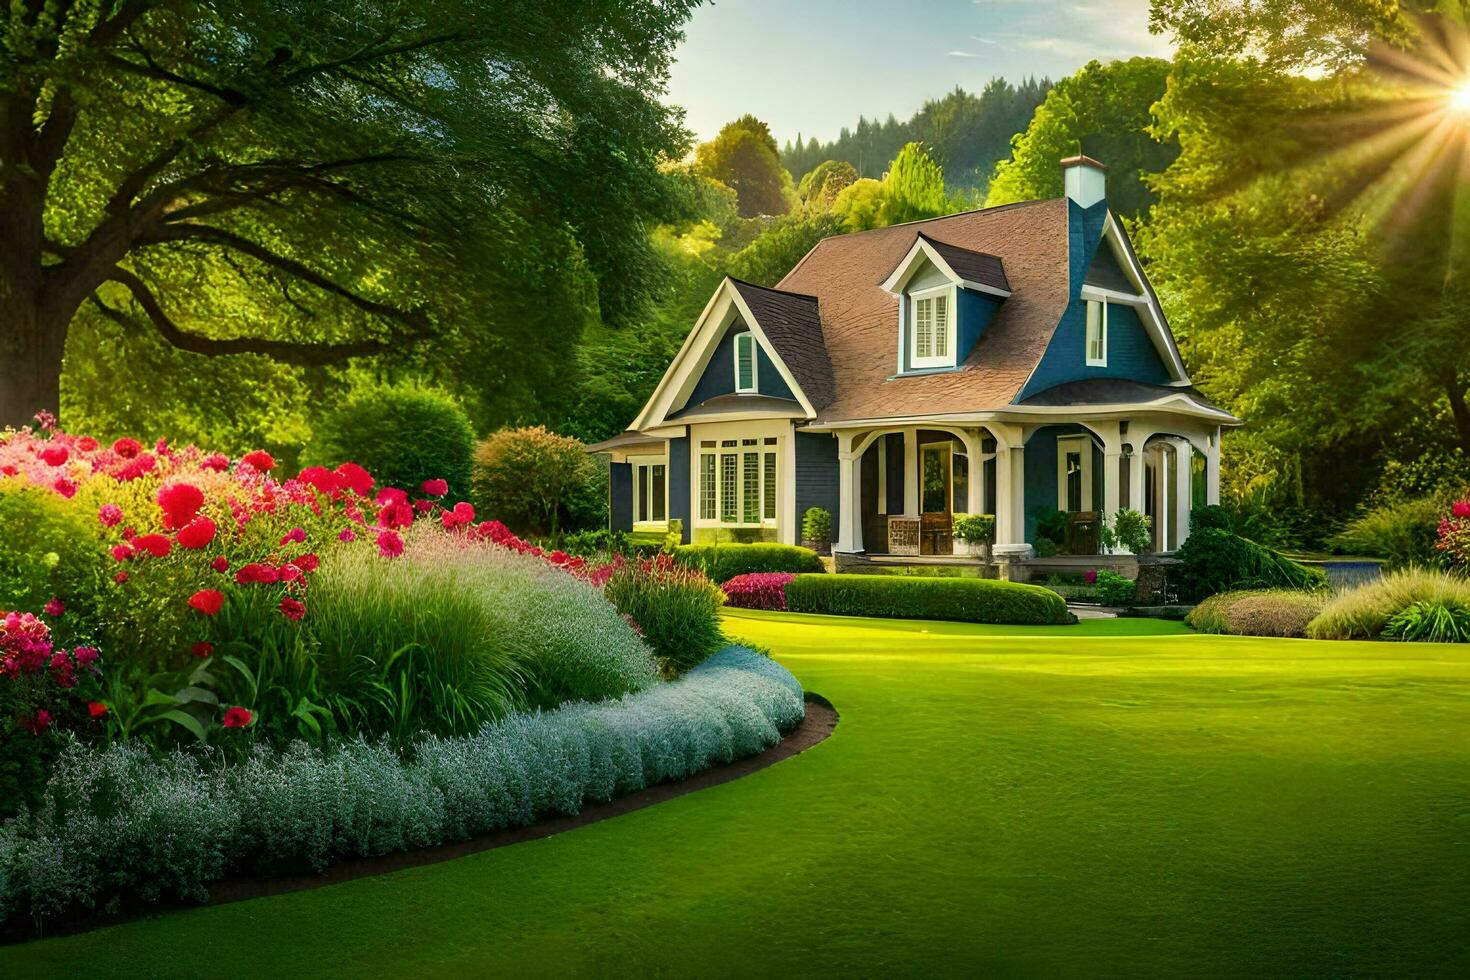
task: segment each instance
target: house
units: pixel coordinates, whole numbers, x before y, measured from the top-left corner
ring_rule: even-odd
[[[1152,517],[1155,552],[1171,552],[1187,537],[1193,501],[1217,502],[1221,431],[1240,422],[1194,390],[1170,328],[1121,224],[1107,208],[1104,165],[1085,156],[1062,160],[1067,196],[964,213],[829,238],[820,242],[772,289],[728,277],[720,284],[645,406],[625,433],[590,449],[611,455],[611,524],[625,530],[665,529],[669,520],[681,521],[685,540],[764,540],[799,543],[802,514],[816,506],[831,512],[838,563],[917,555],[941,558],[957,551],[951,532],[955,514],[994,514],[996,558],[1016,562],[1032,556],[1041,520],[1062,552],[1096,554],[1099,521],[1126,506]]]

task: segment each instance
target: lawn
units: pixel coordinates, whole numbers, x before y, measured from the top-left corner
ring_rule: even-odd
[[[0,974],[22,976],[95,974],[338,975],[919,973],[1087,976],[1465,974],[1470,955],[1470,650],[1447,647],[1188,636],[1178,624],[1135,620],[1090,621],[1073,628],[1020,628],[730,613],[729,630],[768,646],[810,689],[831,698],[843,716],[835,735],[808,753],[746,778],[546,840],[340,886],[163,916],[76,936],[0,949]]]

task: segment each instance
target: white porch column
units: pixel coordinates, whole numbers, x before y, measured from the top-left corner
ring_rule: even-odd
[[[838,435],[839,497],[839,532],[835,551],[846,553],[855,553],[863,550],[860,494],[861,486],[861,455],[854,452],[855,434],[847,433]]]
[[[1122,438],[1120,423],[1098,423],[1096,430],[1103,442],[1103,501],[1104,519],[1111,518],[1121,507],[1120,467]]]
[[[1026,551],[1024,509],[1024,432],[1020,425],[996,423],[988,426],[996,442],[996,499],[993,503],[996,519],[996,554],[1017,554]]]
[[[981,459],[982,441],[978,432],[972,429],[964,429],[962,438],[966,451],[968,467],[967,490],[967,514],[985,514],[983,497],[984,485],[984,463]]]
[[[1209,437],[1208,450],[1206,456],[1206,504],[1215,505],[1219,504],[1220,458],[1220,451],[1221,429],[1217,426]]]
[[[910,427],[903,430],[904,448],[904,470],[903,474],[904,496],[904,516],[915,517],[920,516],[918,433],[917,428]]]
[[[1183,544],[1189,533],[1189,520],[1192,503],[1192,466],[1193,448],[1188,439],[1174,440],[1176,473],[1176,498],[1173,509],[1174,529],[1172,546],[1176,549]]]

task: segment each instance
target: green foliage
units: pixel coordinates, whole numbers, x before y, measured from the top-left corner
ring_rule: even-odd
[[[804,541],[809,541],[822,546],[830,544],[832,532],[832,516],[825,508],[813,507],[806,510],[802,519],[802,537]]]
[[[824,212],[798,212],[774,222],[750,244],[730,258],[729,273],[735,277],[766,286],[774,286],[822,239],[842,232],[841,219],[835,214]]]
[[[543,425],[518,429],[503,429],[488,436],[476,448],[473,483],[476,502],[484,516],[498,519],[515,529],[529,529],[555,537],[566,515],[567,504],[588,491],[586,486],[597,482],[600,471],[580,441],[550,432]]]
[[[1390,567],[1433,564],[1440,558],[1434,547],[1438,537],[1438,526],[1447,508],[1441,500],[1434,498],[1417,498],[1383,505],[1366,511],[1353,519],[1328,542],[1335,551],[1386,559]]]
[[[766,124],[751,115],[745,115],[723,127],[715,139],[696,147],[694,171],[699,175],[721,182],[736,192],[741,217],[782,214],[789,210],[794,193],[791,189],[791,176],[781,167],[777,145]]]
[[[1192,609],[1186,617],[1186,622],[1198,632],[1246,636],[1303,637],[1310,622],[1320,614],[1327,601],[1327,593],[1285,589],[1241,590],[1216,594],[1205,599]]]
[[[1217,530],[1230,532],[1234,530],[1233,521],[1229,510],[1221,505],[1200,505],[1192,508],[1190,514],[1190,527],[1191,533],[1206,530]]]
[[[831,211],[842,223],[843,230],[849,232],[866,230],[883,226],[887,199],[887,187],[883,181],[870,178],[863,178],[845,188],[834,200]]]
[[[1061,545],[1066,540],[1067,520],[1066,513],[1052,506],[1043,506],[1033,509],[1035,527],[1034,544],[1040,554],[1040,542],[1044,541],[1050,543],[1054,548]],[[1053,549],[1052,554],[1057,553]]]
[[[943,171],[920,143],[911,142],[904,145],[894,159],[884,179],[886,198],[882,216],[885,226],[939,216],[954,210],[946,196]]]
[[[1411,607],[1422,605],[1422,609],[1405,617],[1395,629],[1415,632],[1443,631],[1449,628],[1440,621],[1445,617],[1431,607],[1463,610],[1470,609],[1470,580],[1453,573],[1411,568],[1387,573],[1380,579],[1368,582],[1334,596],[1307,628],[1308,636],[1320,639],[1375,639],[1383,635],[1389,624]]]
[[[667,674],[676,675],[697,667],[728,642],[721,629],[719,611],[725,600],[723,592],[701,571],[676,564],[666,554],[625,564],[614,571],[604,587],[604,593],[622,614],[630,619],[652,650]]]
[[[987,579],[967,578],[919,578],[853,574],[822,575],[800,574],[786,588],[787,606],[793,612],[897,618],[951,620],[981,623],[1026,624],[1063,624],[1075,621],[1058,594],[1042,587]]]
[[[1384,637],[1413,642],[1470,643],[1470,605],[1439,600],[1415,602],[1390,618],[1381,633]]]
[[[1151,24],[1160,31],[1172,34],[1178,43],[1192,45],[1234,57],[1258,56],[1275,65],[1302,68],[1351,67],[1367,53],[1375,38],[1402,44],[1414,34],[1413,14],[1417,9],[1434,9],[1437,0],[1379,3],[1353,0],[1151,0]]]
[[[308,454],[310,462],[330,468],[351,460],[366,468],[382,486],[399,488],[417,496],[424,481],[443,478],[449,484],[448,501],[468,499],[471,480],[471,457],[474,450],[474,433],[465,412],[453,397],[442,391],[412,381],[382,386],[359,386],[321,420]]]
[[[986,200],[987,206],[1063,197],[1063,174],[1058,161],[1082,153],[1107,165],[1107,199],[1111,211],[1132,218],[1145,217],[1156,198],[1143,178],[1166,169],[1178,154],[1177,140],[1161,141],[1152,133],[1151,107],[1164,96],[1171,65],[1159,59],[1141,57],[1104,64],[1094,61],[1050,89],[1024,134],[1015,140],[1012,158],[999,163]]]
[[[52,621],[57,639],[73,643],[94,638],[76,634],[75,626],[94,620],[113,570],[104,545],[103,527],[93,515],[55,493],[20,480],[0,478],[0,613],[15,610],[40,615],[45,604],[54,597],[62,598],[71,614]]]
[[[762,572],[816,573],[824,571],[821,559],[814,551],[803,547],[782,544],[762,543],[745,544],[681,545],[674,554],[675,561],[684,566],[700,570],[714,582],[724,582],[738,575]]]
[[[953,535],[958,539],[975,544],[993,544],[996,531],[996,519],[994,515],[974,514],[955,514],[953,520]]]
[[[1270,549],[1228,531],[1206,528],[1191,533],[1174,555],[1183,565],[1170,572],[1170,578],[1184,601],[1197,601],[1215,593],[1244,589],[1281,588],[1314,590],[1326,587],[1326,578],[1323,570],[1298,564]]]
[[[1095,583],[1096,597],[1103,606],[1121,607],[1132,606],[1137,602],[1137,582],[1111,569],[1099,569],[1096,574]]]
[[[847,161],[826,160],[802,177],[798,187],[798,192],[804,204],[810,209],[825,210],[829,208],[839,192],[859,179],[858,171]]]
[[[1140,555],[1152,551],[1152,522],[1151,518],[1137,511],[1123,507],[1114,514],[1111,522],[1104,522],[1100,534],[1101,543],[1109,550],[1124,549],[1131,553]]]

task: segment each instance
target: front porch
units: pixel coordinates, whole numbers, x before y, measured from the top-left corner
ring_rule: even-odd
[[[1011,566],[1027,559],[1074,556],[1092,568],[1119,563],[1131,579],[1138,571],[1131,555],[1100,555],[1103,523],[1121,508],[1137,510],[1152,519],[1151,552],[1166,554],[1176,549],[1188,535],[1189,515],[1196,501],[1218,502],[1219,425],[1209,420],[1157,413],[1078,413],[1069,418],[1050,415],[1025,421],[930,419],[864,428],[837,428],[840,504],[835,551],[839,566],[926,564],[961,568],[989,564],[1005,570],[1006,577],[1029,574]],[[994,515],[996,537],[990,548],[955,538],[956,521],[966,515]]]

